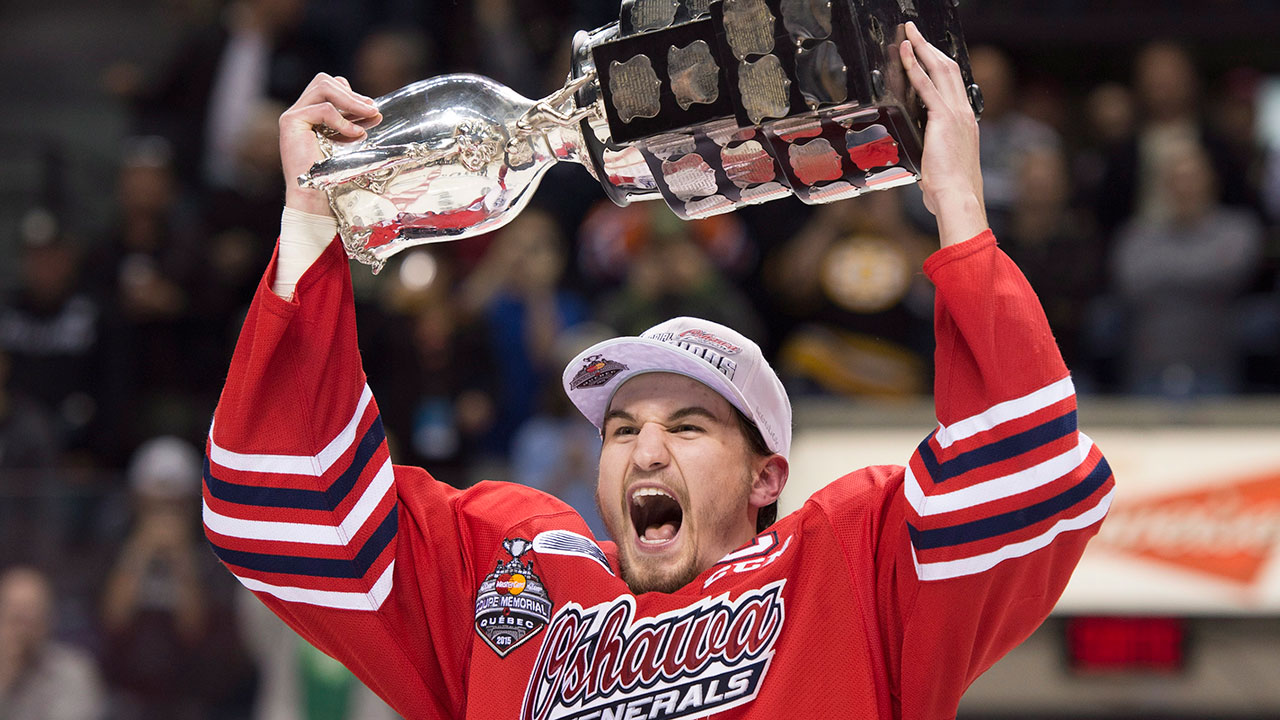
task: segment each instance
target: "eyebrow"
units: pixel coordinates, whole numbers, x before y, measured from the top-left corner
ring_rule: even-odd
[[[675,411],[666,418],[666,423],[673,423],[691,417],[702,417],[711,421],[720,422],[719,418],[708,409],[698,406],[688,406]],[[632,423],[637,422],[634,416],[622,410],[611,410],[604,418],[603,424],[608,424],[609,420],[618,419]]]

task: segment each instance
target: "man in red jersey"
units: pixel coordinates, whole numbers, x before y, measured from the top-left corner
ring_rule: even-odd
[[[773,523],[770,510],[787,481],[791,414],[785,391],[755,344],[731,329],[694,318],[676,318],[635,337],[612,339],[584,351],[563,373],[566,393],[603,434],[597,499],[614,542],[598,541],[571,507],[534,489],[486,482],[462,491],[437,482],[419,468],[392,465],[358,352],[348,269],[324,195],[289,184],[278,249],[246,319],[210,435],[205,475],[205,527],[217,554],[240,580],[310,641],[341,660],[406,717],[671,720],[678,718],[939,718],[952,716],[968,683],[1036,628],[1052,607],[1110,504],[1113,481],[1105,459],[1076,426],[1074,389],[1032,290],[986,229],[976,126],[957,66],[908,24],[900,52],[908,76],[929,110],[921,189],[938,222],[942,247],[923,266],[937,288],[936,427],[902,466],[868,467],[834,480],[797,511]],[[320,157],[312,129],[320,124],[354,140],[378,117],[373,104],[340,79],[321,75],[280,119],[285,177],[294,179]]]

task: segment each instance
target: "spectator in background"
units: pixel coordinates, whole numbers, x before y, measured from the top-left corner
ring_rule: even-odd
[[[14,294],[0,302],[0,350],[8,354],[10,365],[9,388],[19,388],[55,418],[57,429],[68,449],[82,452],[90,446],[90,436],[101,407],[97,388],[103,317],[98,301],[80,284],[80,250],[59,232],[56,219],[42,209],[29,212],[23,227],[19,286]]]
[[[1261,173],[1266,154],[1266,150],[1258,130],[1258,105],[1261,88],[1266,78],[1259,70],[1249,67],[1237,67],[1224,74],[1216,87],[1209,119],[1214,132],[1224,141],[1226,148],[1233,156],[1233,163],[1244,171],[1244,178],[1252,195],[1257,197],[1261,184]]]
[[[461,488],[472,484],[471,463],[482,450],[482,441],[492,429],[499,406],[495,399],[498,373],[489,344],[491,335],[482,319],[467,316],[460,307],[451,263],[445,261],[446,254],[435,249],[415,248],[401,253],[381,278],[379,302],[358,308],[368,378],[371,386],[397,388],[380,402],[386,430],[401,460],[431,467],[434,478]]]
[[[1134,89],[1139,104],[1138,125],[1135,137],[1115,149],[1108,162],[1098,194],[1097,218],[1104,233],[1108,235],[1118,226],[1132,218],[1145,222],[1161,222],[1169,219],[1174,210],[1171,187],[1164,180],[1167,166],[1187,143],[1199,144],[1205,149],[1219,185],[1222,202],[1229,205],[1250,205],[1254,201],[1246,180],[1246,169],[1240,166],[1227,143],[1202,120],[1200,104],[1200,77],[1186,48],[1170,42],[1154,42],[1143,47],[1134,64]]]
[[[1002,247],[1019,266],[1039,297],[1064,357],[1079,382],[1090,373],[1083,338],[1086,311],[1092,298],[1105,289],[1105,275],[1100,271],[1104,262],[1094,229],[1089,221],[1071,208],[1071,180],[1066,157],[1059,149],[1047,147],[1027,152],[1018,168],[1017,183],[1020,191],[1009,220],[1009,228],[1000,239]]]
[[[279,199],[284,191],[278,149],[278,118],[285,108],[275,101],[265,100],[258,105],[248,120],[238,147],[237,172],[240,180],[235,186],[218,188],[203,196],[203,223],[209,238],[193,256],[201,264],[201,274],[191,285],[193,318],[200,329],[189,341],[192,353],[207,359],[214,365],[227,359],[245,307],[244,297],[251,294],[260,278],[260,269],[269,261],[273,246],[261,240],[279,233],[280,218]],[[205,407],[211,407],[212,398],[204,398]]]
[[[597,312],[597,319],[621,333],[637,334],[660,321],[655,318],[686,315],[707,318],[725,324],[733,322],[735,327],[748,327],[759,337],[763,332],[749,300],[724,277],[699,245],[684,233],[658,235],[650,238],[630,265],[625,286],[612,293],[606,294]]]
[[[51,639],[55,604],[54,593],[49,578],[33,568],[14,566],[0,574],[0,715],[7,720],[97,720],[105,716],[104,694],[97,668],[88,653]]]
[[[98,246],[92,266],[91,284],[105,305],[103,412],[109,414],[99,448],[107,463],[120,468],[127,459],[120,452],[163,430],[198,438],[213,406],[194,403],[193,394],[203,391],[222,354],[210,354],[203,344],[206,332],[194,322],[193,299],[207,270],[202,258],[204,235],[197,218],[182,204],[169,141],[152,136],[127,141],[118,177],[114,223]]]
[[[1031,152],[1044,149],[1057,150],[1061,145],[1061,139],[1052,127],[1025,114],[1018,107],[1019,98],[1017,82],[1011,61],[1003,51],[992,46],[978,46],[970,50],[970,64],[975,82],[983,89],[984,107],[979,129],[983,183],[986,200],[988,218],[997,237],[1002,237],[1008,227],[1008,221],[1021,192],[1018,179],[1024,157]]]
[[[1212,162],[1205,149],[1194,142],[1180,142],[1162,150],[1161,192],[1169,206],[1168,214],[1160,218],[1138,216],[1118,233],[1113,264],[1116,291],[1124,305],[1128,326],[1126,392],[1179,396],[1208,393],[1230,393],[1240,390],[1242,355],[1236,332],[1236,304],[1259,270],[1263,231],[1255,215],[1247,210],[1223,206]]]
[[[598,279],[624,278],[622,287],[604,290],[594,309],[594,318],[621,334],[637,334],[669,318],[684,315],[700,317],[737,328],[753,337],[764,337],[763,326],[748,298],[729,281],[728,275],[743,270],[755,253],[741,220],[734,215],[723,215],[691,222],[680,221],[666,206],[653,201],[621,207],[600,200],[581,226],[581,251],[589,275]]]
[[[1061,138],[1072,132],[1075,127],[1069,92],[1061,78],[1055,75],[1041,75],[1019,82],[1018,109],[1025,116],[1050,128]],[[1026,68],[1025,64],[1018,64],[1019,69]]]
[[[917,270],[931,251],[931,242],[908,223],[903,212],[903,190],[888,190],[866,194],[855,201],[821,206],[790,242],[780,247],[765,263],[772,299],[800,325],[783,340],[778,359],[779,372],[792,393],[827,393],[845,395],[913,395],[929,391],[928,358],[933,346],[932,320],[932,287]]]
[[[1238,324],[1242,329],[1242,340],[1247,357],[1246,386],[1247,390],[1273,393],[1280,389],[1280,243],[1280,186],[1268,185],[1268,173],[1276,173],[1277,169],[1268,169],[1269,164],[1280,162],[1280,148],[1268,148],[1259,121],[1259,105],[1266,76],[1252,67],[1236,67],[1225,74],[1215,86],[1216,91],[1210,119],[1214,128],[1232,154],[1235,165],[1243,168],[1250,192],[1258,198],[1263,220],[1271,220],[1268,247],[1263,251],[1262,270],[1257,275],[1253,291],[1240,308]]]
[[[1119,83],[1103,83],[1089,91],[1084,104],[1084,132],[1081,139],[1083,147],[1075,153],[1073,172],[1078,201],[1083,207],[1098,208],[1102,202],[1100,195],[1106,172],[1112,157],[1123,153],[1125,145],[1131,141],[1135,132],[1136,102],[1130,89]]]
[[[461,306],[468,317],[482,319],[489,329],[489,353],[496,367],[498,404],[488,450],[505,460],[516,429],[535,412],[537,400],[544,386],[558,384],[561,368],[553,351],[555,340],[563,329],[588,319],[587,305],[579,295],[562,286],[569,251],[554,219],[547,212],[529,207],[498,233],[484,258],[461,287]]]
[[[201,199],[205,207],[204,221],[214,233],[237,231],[270,235],[279,230],[279,213],[279,198],[284,191],[278,148],[278,117],[287,108],[276,100],[264,99],[255,104],[244,119],[234,154],[228,161],[233,165],[237,181],[233,184],[212,190]]]
[[[233,587],[199,535],[201,454],[188,442],[169,436],[150,439],[136,450],[128,468],[128,480],[134,505],[134,521],[109,572],[102,598],[102,624],[105,636],[104,667],[113,690],[115,715],[122,720],[203,720],[246,709],[249,668],[234,631]]]
[[[365,35],[356,51],[354,66],[354,86],[360,88],[362,93],[373,98],[381,97],[410,84],[427,78],[434,64],[431,60],[433,53],[430,43],[424,34],[402,29],[381,29]]]
[[[492,77],[530,98],[537,99],[551,92],[563,83],[568,62],[572,33],[580,28],[576,27],[573,0],[545,0],[539,3],[515,2],[511,0],[477,0],[471,21],[475,27],[478,46],[483,49],[475,59],[477,71]]]
[[[25,389],[10,383],[11,365],[7,352],[0,350],[0,469],[5,471],[42,469],[51,467],[58,461],[61,447],[52,418],[44,407],[30,398]],[[9,479],[9,473],[0,473],[0,480]],[[0,490],[0,497],[6,493]]]
[[[62,448],[52,416],[38,403],[27,397],[22,389],[9,385],[10,362],[6,353],[0,349],[0,567],[17,562],[56,561],[61,544],[48,537],[59,529],[56,520],[59,484],[54,471]]]
[[[301,28],[309,0],[236,0],[226,5],[218,26],[199,28],[192,33],[162,77],[138,99],[139,126],[143,131],[169,137],[177,151],[176,166],[185,189],[228,187],[239,182],[235,160],[244,131],[262,100],[293,100],[320,67],[329,50],[323,38],[303,37]]]
[[[759,254],[741,215],[737,213],[720,215],[693,221],[682,221],[661,202],[646,202],[620,207],[608,201],[599,199],[598,192],[592,208],[586,213],[579,229],[579,262],[587,279],[599,285],[610,287],[627,277],[636,260],[655,238],[679,235],[689,239],[715,267],[720,274],[735,278],[741,277],[751,270]],[[761,207],[770,208],[783,203],[770,203]],[[748,209],[758,210],[759,206]]]

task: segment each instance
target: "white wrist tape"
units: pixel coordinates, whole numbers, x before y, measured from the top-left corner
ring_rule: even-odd
[[[328,246],[337,232],[337,222],[332,216],[311,214],[285,207],[282,214],[276,273],[272,288],[275,294],[285,299],[291,299],[298,281]]]

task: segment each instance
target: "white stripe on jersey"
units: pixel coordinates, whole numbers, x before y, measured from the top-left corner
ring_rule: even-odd
[[[205,501],[203,507],[204,523],[210,531],[221,535],[249,540],[292,542],[336,546],[345,546],[360,529],[392,488],[394,476],[391,460],[387,459],[345,518],[338,525],[331,525],[249,520],[231,517],[217,513]]]
[[[1035,465],[1005,476],[995,478],[950,492],[927,495],[910,466],[906,467],[904,490],[908,502],[920,517],[940,514],[973,507],[1019,494],[1050,483],[1068,474],[1082,465],[1086,461],[1093,446],[1092,440],[1082,433],[1077,433],[1079,441],[1075,448]]]
[[[373,396],[370,387],[366,383],[351,421],[315,456],[303,455],[244,454],[224,449],[214,441],[212,426],[210,429],[210,447],[209,456],[212,462],[232,470],[263,473],[321,476],[355,443],[357,430],[365,411]]]
[[[354,610],[378,610],[390,593],[395,565],[394,559],[367,593],[331,591],[272,585],[256,580],[235,575],[246,588],[254,591],[266,593],[285,601],[307,604],[330,608]]]
[[[1074,387],[1071,378],[1067,377],[1050,384],[1024,396],[997,404],[985,411],[947,426],[939,426],[935,437],[939,447],[945,449],[955,442],[962,440],[991,429],[1006,422],[1030,415],[1073,395]]]
[[[1024,556],[1047,546],[1061,533],[1084,528],[1102,520],[1109,508],[1114,494],[1114,488],[1092,508],[1078,516],[1060,520],[1044,533],[1020,542],[1007,545],[986,554],[952,560],[921,564],[916,558],[914,546],[912,552],[918,578],[923,581],[941,580],[971,575],[987,571],[1003,561]]]

